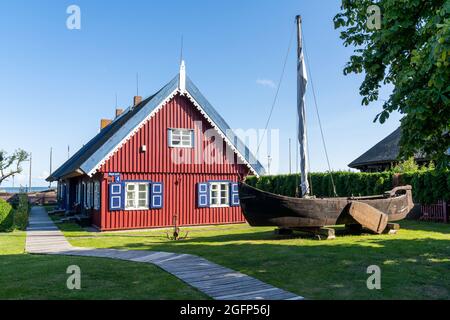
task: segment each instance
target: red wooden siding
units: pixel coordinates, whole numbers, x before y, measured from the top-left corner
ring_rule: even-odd
[[[102,184],[102,191],[101,230],[133,229],[137,228],[160,227],[169,226],[173,225],[173,215],[178,212],[178,225],[193,225],[221,224],[230,223],[241,223],[246,222],[239,207],[211,208],[197,208],[197,183],[212,180],[220,180],[237,181],[239,176],[230,174],[222,175],[198,174],[142,174],[122,174],[122,180],[132,180],[164,182],[164,200],[162,209],[109,211],[108,204],[108,183],[106,178]]]
[[[101,212],[95,212],[93,218],[94,223],[102,230],[136,229],[141,228],[173,226],[173,215],[178,213],[178,226],[235,223],[246,222],[240,207],[210,208],[197,208],[197,183],[213,180],[223,180],[236,182],[250,172],[246,165],[237,163],[237,157],[221,139],[220,148],[209,139],[204,138],[204,132],[212,127],[190,101],[185,97],[177,95],[148,121],[120,148],[102,165],[99,171],[104,175],[101,186]],[[163,182],[164,186],[163,209],[109,211],[109,202],[108,173],[120,173],[121,181],[132,180]],[[195,137],[194,148],[169,148],[168,143],[168,128],[178,128],[195,129]],[[200,159],[195,163],[187,163],[177,164],[172,159],[172,152],[182,153],[191,159]],[[204,162],[204,151],[206,146],[221,158],[220,162],[209,164]],[[234,158],[231,163],[226,159],[230,153]],[[146,152],[141,152],[141,145],[146,145]],[[196,121],[201,122],[201,130],[195,125]]]
[[[233,163],[227,161],[226,153],[233,154],[225,143],[221,143],[222,148],[217,148],[213,142],[204,140],[204,132],[212,127],[190,101],[185,97],[177,95],[170,101],[135,134],[100,168],[99,172],[154,172],[160,173],[164,172],[195,173],[228,174],[239,172],[244,175],[248,173],[248,169],[245,165],[237,163],[235,154]],[[168,148],[168,128],[177,128],[195,129],[195,121],[202,122],[202,132],[195,130],[195,148]],[[216,151],[222,162],[210,164],[204,162],[204,150],[207,145],[213,155]],[[188,159],[201,159],[195,163],[178,164],[171,160],[174,152],[181,154]],[[146,144],[147,152],[141,152],[139,147]]]

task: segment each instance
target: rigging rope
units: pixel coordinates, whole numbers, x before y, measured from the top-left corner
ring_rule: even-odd
[[[261,144],[262,144],[263,140],[268,128],[274,108],[276,104],[282,81],[283,80],[286,66],[289,55],[291,49],[292,43],[295,28],[295,24],[292,28],[290,37],[289,44],[286,55],[284,61],[282,71],[279,80],[277,88],[268,118],[261,138],[258,145],[256,155],[258,156]]]
[[[330,175],[330,176],[333,189],[333,193],[336,198],[337,194],[335,185],[332,172],[330,163],[327,149],[320,117],[314,86],[312,75],[310,67],[309,59],[306,48],[304,37],[303,38],[305,55],[306,59],[306,63],[308,71],[309,76],[311,80],[311,85],[316,113],[320,130],[322,142]]]

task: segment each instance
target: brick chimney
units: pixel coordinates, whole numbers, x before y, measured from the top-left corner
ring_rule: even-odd
[[[117,108],[116,107],[115,114],[116,118],[120,116],[123,112],[123,109]]]
[[[142,102],[142,96],[134,96],[134,100],[133,107],[135,107],[140,103]]]
[[[108,125],[112,123],[112,120],[108,119],[101,119],[100,128],[101,130],[108,126]]]

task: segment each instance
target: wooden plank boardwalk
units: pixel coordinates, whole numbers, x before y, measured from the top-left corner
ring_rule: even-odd
[[[211,262],[203,258],[189,254],[136,250],[97,249],[91,248],[73,247],[66,239],[63,234],[48,216],[44,208],[40,207],[33,207],[30,214],[29,225],[27,229],[26,248],[27,253],[81,256],[108,258],[153,264],[168,272],[214,299],[223,300],[299,300],[304,298],[302,297],[275,287],[249,276]]]

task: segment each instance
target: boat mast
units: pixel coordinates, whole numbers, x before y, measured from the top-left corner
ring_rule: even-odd
[[[310,195],[310,188],[308,180],[308,165],[307,142],[306,124],[305,103],[305,96],[307,81],[307,76],[304,59],[302,43],[302,36],[301,15],[296,16],[298,48],[297,53],[297,98],[298,120],[298,137],[300,148],[300,173],[301,179],[300,184],[301,196],[304,197]]]

